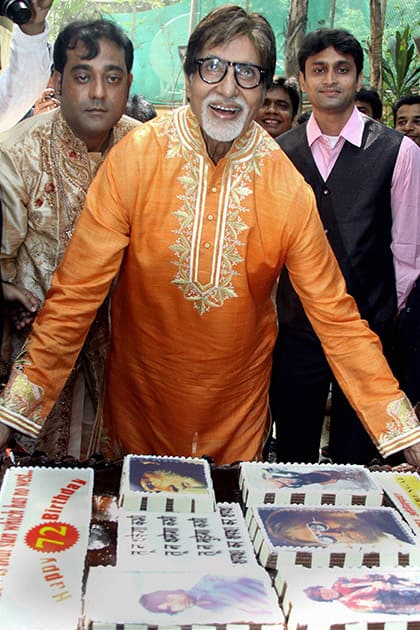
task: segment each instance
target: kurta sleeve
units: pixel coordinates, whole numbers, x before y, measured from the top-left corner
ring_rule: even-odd
[[[30,336],[15,363],[8,383],[0,401],[0,421],[11,427],[28,435],[36,437],[64,385],[77,358],[98,308],[106,297],[111,283],[118,271],[129,236],[129,228],[126,211],[113,175],[114,165],[109,158],[101,168],[88,193],[85,206],[61,264],[55,274],[44,305],[36,319]]]
[[[0,195],[3,219],[3,231],[0,256],[1,266],[1,279],[15,284],[16,270],[16,261],[19,249],[26,237],[28,226],[28,202],[27,183],[23,179],[26,169],[17,167],[9,152],[7,147],[0,147]]]
[[[4,131],[18,123],[32,106],[47,84],[50,73],[52,58],[51,48],[48,43],[49,29],[48,24],[42,34],[28,36],[15,26],[11,45],[9,63],[0,78],[0,132]]]
[[[290,217],[291,233],[286,261],[291,281],[301,300],[306,313],[323,347],[327,359],[340,386],[382,455],[387,456],[420,441],[420,427],[415,413],[408,399],[400,389],[384,357],[379,339],[369,328],[367,322],[361,319],[356,304],[351,296],[346,293],[346,285],[332,250],[325,235],[313,195],[308,190],[309,200],[298,199],[296,203],[310,206],[310,210],[299,226],[293,224],[294,219]]]

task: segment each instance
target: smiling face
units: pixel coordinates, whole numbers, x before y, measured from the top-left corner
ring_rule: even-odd
[[[262,84],[250,89],[241,88],[235,80],[233,67],[229,66],[226,74],[222,81],[216,84],[209,84],[201,79],[198,70],[191,76],[186,78],[186,92],[190,102],[191,108],[198,120],[203,133],[209,155],[217,163],[229,150],[234,140],[246,130],[255,117],[262,102],[263,90]],[[253,64],[259,66],[260,62],[259,56],[253,43],[245,36],[240,36],[225,45],[206,48],[201,51],[198,58],[204,58],[212,56],[229,61]]]
[[[266,95],[256,117],[256,121],[274,138],[287,131],[292,127],[293,119],[293,109],[290,97],[286,90],[281,87],[273,87],[267,91]]]
[[[318,53],[307,58],[305,65],[305,73],[300,72],[299,78],[302,90],[306,92],[308,98],[311,103],[314,114],[329,114],[334,113],[349,117],[354,108],[355,94],[360,89],[362,82],[362,72],[358,75],[354,60],[351,55],[338,52],[331,46]]]
[[[75,135],[81,139],[87,146],[89,151],[102,151],[106,148],[111,129],[121,117],[124,112],[132,79],[126,68],[125,50],[109,40],[104,38],[99,41],[99,54],[92,59],[84,59],[86,50],[82,42],[78,42],[76,48],[67,50],[67,61],[62,75],[55,72],[55,89],[60,93],[61,111],[67,123]]]
[[[409,137],[420,147],[420,103],[416,103],[414,104],[405,104],[400,106],[397,111],[395,128]]]

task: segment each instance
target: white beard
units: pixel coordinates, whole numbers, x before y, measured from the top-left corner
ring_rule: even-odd
[[[249,113],[249,108],[245,101],[240,97],[233,97],[223,104],[227,107],[234,105],[241,107],[241,110],[235,119],[230,121],[216,119],[211,113],[208,108],[210,104],[215,103],[221,104],[220,98],[216,99],[213,95],[209,95],[202,101],[202,124],[204,133],[214,140],[220,142],[232,142],[241,134],[244,129]]]

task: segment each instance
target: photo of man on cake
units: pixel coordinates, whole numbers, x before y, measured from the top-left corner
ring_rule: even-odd
[[[275,488],[281,488],[285,487],[296,488],[300,488],[313,485],[330,486],[334,485],[338,489],[343,489],[347,487],[363,489],[367,490],[375,487],[367,475],[365,471],[347,470],[341,470],[337,468],[325,470],[319,469],[309,471],[299,470],[293,470],[289,468],[281,468],[277,466],[269,466],[262,469],[262,478],[271,486]]]
[[[140,604],[149,611],[157,613],[165,613],[174,615],[195,606],[203,609],[219,611],[230,608],[249,614],[264,614],[270,607],[271,603],[267,596],[267,592],[264,582],[256,579],[243,576],[239,577],[229,577],[218,575],[205,575],[189,590],[180,589],[172,590],[161,590],[143,594],[139,600]]]
[[[270,541],[274,546],[296,546],[327,547],[334,544],[374,544],[388,541],[415,544],[414,539],[403,527],[399,522],[391,509],[383,508],[336,509],[310,508],[266,508],[260,507],[258,512]]]
[[[416,580],[390,574],[368,574],[365,576],[348,578],[344,576],[337,578],[330,587],[319,585],[307,587],[304,592],[310,599],[320,602],[339,602],[353,611],[362,611],[366,613],[374,613],[381,612],[389,614],[404,614],[408,615],[420,612],[420,574]]]
[[[130,489],[148,492],[193,493],[204,493],[208,491],[208,487],[205,470],[203,464],[188,461],[166,458],[156,459],[140,458],[132,457],[130,463],[129,477],[130,479]]]

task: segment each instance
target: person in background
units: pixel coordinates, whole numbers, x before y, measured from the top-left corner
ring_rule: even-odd
[[[420,94],[403,96],[393,105],[394,128],[404,134],[419,146],[420,146]]]
[[[284,77],[274,76],[272,85],[267,91],[262,105],[259,110],[255,119],[273,138],[278,136],[291,128],[295,122],[299,107],[300,99],[298,88],[293,81]]]
[[[363,87],[356,92],[355,103],[360,112],[380,122],[382,118],[383,105],[378,92],[372,88]]]
[[[303,112],[297,117],[296,123],[300,125],[301,124],[306,123],[309,119],[311,115],[312,111],[311,110],[307,110]]]
[[[417,218],[420,211],[420,154],[417,147],[407,138],[359,112],[355,105],[355,97],[362,83],[363,51],[358,41],[346,30],[321,29],[305,35],[299,55],[301,89],[306,92],[313,112],[308,122],[278,137],[278,143],[314,190],[323,227],[345,278],[347,289],[355,300],[362,317],[380,337],[386,358],[392,359],[396,318],[399,310],[403,308],[420,271],[420,223]],[[271,409],[277,424],[277,461],[317,462],[328,393],[332,382],[329,456],[337,463],[367,464],[380,455],[360,423],[351,403],[331,370],[331,362],[304,311],[295,278],[284,271],[280,277],[277,299],[279,323],[279,336],[274,355],[271,391]]]
[[[234,5],[225,5],[211,11],[196,27],[189,39],[183,67],[188,104],[140,126],[114,146],[91,184],[84,208],[27,343],[15,363],[0,405],[0,441],[6,441],[11,428],[35,437],[39,434],[79,355],[89,328],[114,279],[111,308],[111,341],[107,366],[104,408],[105,430],[103,446],[115,457],[126,452],[191,457],[210,456],[216,465],[260,458],[269,426],[268,395],[273,348],[278,329],[273,293],[279,273],[286,264],[335,374],[384,456],[403,449],[410,463],[420,463],[420,425],[406,396],[401,391],[382,354],[378,338],[360,318],[353,299],[346,293],[344,281],[325,235],[312,190],[273,139],[254,120],[274,75],[276,45],[272,28],[262,16]],[[88,71],[81,69],[74,77],[85,78]],[[300,393],[294,403],[300,406]]]
[[[126,108],[125,113],[130,116],[143,123],[156,117],[157,113],[152,103],[150,103],[143,95],[134,94],[129,97]]]
[[[48,43],[49,27],[45,19],[52,4],[52,0],[32,0],[33,17],[25,24],[15,26],[11,45],[9,63],[5,70],[0,76],[0,132],[7,130],[21,120],[40,94],[47,84],[51,67],[51,48]]]
[[[89,185],[108,151],[130,130],[141,124],[136,120],[123,116],[132,78],[133,47],[131,42],[119,27],[107,20],[96,20],[92,22],[72,22],[58,35],[54,47],[54,65],[53,88],[60,97],[61,107],[41,115],[28,118],[3,135],[0,144],[0,199],[3,208],[4,228],[0,259],[3,281],[34,296],[37,305],[42,304],[50,286],[51,278],[67,247],[84,203]],[[50,416],[36,446],[52,456],[68,453],[77,457],[90,451],[89,444],[94,435],[94,421],[99,402],[107,335],[107,305],[97,315],[79,362]],[[4,335],[2,352],[4,361],[11,361],[19,354],[37,310],[33,308],[20,313],[16,327]]]
[[[395,356],[396,373],[402,386],[413,404],[420,402],[420,283],[418,277],[413,284],[405,305],[400,311],[397,323],[397,332]],[[401,132],[420,147],[420,95],[409,95],[401,98],[393,105],[394,125],[395,129]]]
[[[35,115],[46,112],[59,107],[60,103],[59,98],[55,91],[54,84],[54,67],[52,64],[51,69],[51,74],[47,84],[45,88],[35,102],[33,108],[27,115]]]

